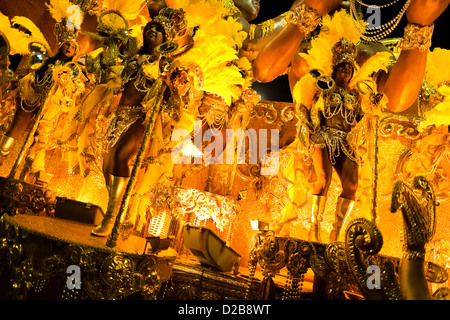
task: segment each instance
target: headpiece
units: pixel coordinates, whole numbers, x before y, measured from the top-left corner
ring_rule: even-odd
[[[172,41],[177,38],[186,34],[187,28],[187,20],[183,9],[176,9],[171,7],[167,7],[162,9],[158,15],[154,19],[154,21],[160,24],[164,28],[166,37],[168,41]]]
[[[60,48],[62,44],[68,41],[75,42],[76,44],[76,38],[80,30],[80,27],[83,19],[83,15],[79,12],[72,17],[72,13],[68,10],[73,4],[71,0],[51,0],[46,5],[52,17],[57,21],[54,28],[54,32],[56,37],[58,48]]]
[[[350,63],[355,69],[355,62],[357,50],[356,45],[351,41],[345,38],[342,38],[332,46],[332,69],[335,70],[338,65],[342,63]]]
[[[76,43],[76,39],[79,32],[79,31],[74,24],[70,22],[67,18],[63,18],[55,24],[54,31],[56,38],[58,46],[59,49],[64,43],[68,41]]]

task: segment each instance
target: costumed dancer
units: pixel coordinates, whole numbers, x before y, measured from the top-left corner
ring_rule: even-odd
[[[140,25],[130,26],[129,19],[135,19],[145,6],[139,1],[132,3],[125,1],[108,1],[102,1],[102,8],[97,8],[94,12],[98,17],[98,24],[96,28],[96,33],[88,32],[82,33],[101,43],[100,47],[84,56],[86,70],[92,80],[89,92],[80,104],[66,131],[59,142],[60,146],[66,151],[69,163],[69,172],[73,174],[80,173],[82,177],[88,176],[91,171],[101,167],[100,163],[102,148],[100,140],[105,133],[107,120],[113,113],[123,87],[121,75],[125,65],[137,53],[139,41],[134,34],[140,29]]]
[[[355,69],[354,60],[356,53],[355,39],[337,39],[333,42],[319,37],[315,40],[318,45],[312,47],[307,54],[296,55],[297,48],[304,37],[317,27],[322,16],[337,6],[340,1],[307,2],[296,9],[291,24],[269,43],[258,56],[253,65],[254,77],[263,81],[270,81],[282,73],[291,63],[291,68],[289,74],[297,109],[298,125],[298,140],[302,141],[311,151],[316,179],[313,184],[313,192],[311,222],[311,228],[308,236],[311,241],[321,241],[320,232],[320,224],[325,206],[325,202],[333,167],[337,173],[342,183],[342,192],[338,200],[333,228],[330,235],[330,242],[339,239],[340,231],[346,218],[350,216],[354,204],[358,182],[358,166],[354,151],[348,146],[347,135],[360,117],[361,104],[360,95],[351,84],[356,85],[357,81],[353,78]],[[372,92],[384,92],[388,100],[387,107],[393,111],[400,111],[408,108],[413,104],[423,79],[417,73],[423,73],[423,56],[429,48],[432,31],[431,25],[448,4],[423,3],[412,1],[407,13],[409,23],[405,30],[400,57],[390,72],[378,73],[378,78],[371,82],[377,85]],[[304,196],[300,185],[294,182],[291,199],[284,211],[280,223],[298,218],[296,210],[288,207],[296,202],[296,197]],[[319,73],[310,69],[323,62],[314,59],[314,51],[328,43],[330,49],[326,58],[322,57],[322,61],[333,62],[331,72],[325,72],[319,69]],[[373,59],[372,73],[384,68],[383,64],[379,65],[377,54]],[[417,13],[429,6],[430,11],[425,18]],[[412,69],[404,65],[405,61],[418,63]],[[341,31],[353,27],[350,19]],[[316,97],[316,90],[307,90],[315,86],[320,88]],[[412,99],[406,95],[411,93],[418,87]],[[393,83],[392,78],[397,79],[398,83]],[[371,215],[364,218],[372,220]]]
[[[40,121],[35,142],[30,149],[29,154],[33,155],[32,172],[36,173],[45,171],[45,154],[47,150],[51,150],[61,146],[58,143],[68,128],[68,121],[73,117],[85,94],[85,83],[90,81],[89,80],[83,66],[76,62],[80,48],[77,42],[77,37],[80,31],[82,20],[78,21],[78,26],[69,20],[70,16],[67,12],[67,8],[71,5],[71,1],[57,1],[53,0],[49,3],[48,8],[52,16],[57,22],[55,26],[55,33],[59,50],[65,51],[69,55],[73,54],[71,61],[61,65],[56,64],[53,73],[53,80],[55,84],[50,93],[45,105]],[[62,149],[62,159],[67,160],[70,169],[73,165],[73,159],[66,149]]]
[[[215,179],[215,170],[223,169],[221,165],[227,141],[226,131],[231,123],[233,127],[240,126],[244,131],[252,108],[260,99],[250,87],[252,79],[251,72],[251,64],[247,58],[239,56],[239,51],[248,36],[237,18],[230,14],[229,8],[220,0],[177,0],[176,5],[187,11],[188,21],[196,30],[194,45],[194,49],[180,59],[185,64],[197,64],[202,72],[204,81],[196,84],[198,88],[204,91],[204,95],[199,106],[198,119],[202,121],[201,131],[196,127],[199,131],[193,134],[204,138],[206,132],[213,132],[214,138],[204,139],[203,145],[195,145],[194,149],[201,150],[209,170],[207,182],[206,191],[217,193],[228,182],[223,179]],[[240,103],[245,100],[246,104]]]
[[[84,89],[83,81],[74,79],[81,74],[81,70],[73,60],[78,51],[78,45],[76,41],[76,34],[78,30],[73,23],[68,22],[67,18],[56,14],[57,22],[54,29],[58,40],[58,52],[50,58],[45,59],[37,70],[20,79],[18,93],[16,109],[13,120],[5,136],[16,140],[24,133],[27,126],[34,117],[36,117],[33,129],[29,134],[12,170],[10,175],[14,174],[23,157],[28,152],[25,165],[22,171],[21,178],[32,168],[34,172],[45,171],[45,151],[56,147],[56,141],[61,133],[65,115],[75,109],[78,100]],[[51,4],[49,9],[53,10]]]
[[[9,55],[18,55],[22,56],[23,64],[27,64],[26,71],[27,75],[30,71],[29,60],[31,44],[38,44],[46,49],[46,51],[50,50],[47,42],[40,31],[32,21],[25,17],[19,16],[13,17],[11,20],[6,16],[0,13],[0,33],[4,42],[2,47],[1,60],[2,65],[0,83],[0,102],[1,106],[0,117],[0,121],[2,128],[2,132],[7,131],[11,124],[16,107],[19,106],[18,102],[18,80],[25,75],[20,71],[16,70],[14,71],[10,69]],[[21,134],[17,134],[15,137],[2,134],[0,137],[0,164],[7,157]],[[19,31],[18,25],[22,28]]]
[[[143,137],[148,115],[154,98],[152,89],[156,79],[160,77],[164,69],[166,59],[174,59],[192,47],[192,38],[187,26],[183,11],[172,8],[164,8],[157,17],[146,25],[143,32],[143,46],[137,56],[125,66],[122,74],[124,87],[116,112],[108,127],[105,142],[106,151],[103,164],[103,171],[106,183],[109,189],[109,200],[103,221],[92,231],[91,235],[104,237],[110,234],[115,223],[122,199],[131,174],[130,163],[139,151]],[[181,96],[187,92],[181,92],[171,84],[177,82],[175,72],[170,78],[169,88],[164,93],[161,111],[156,117],[154,129],[151,135],[151,142],[144,155],[149,160],[151,169],[145,167],[139,174],[138,183],[143,183],[149,187],[157,183],[166,173],[171,174],[170,159],[165,159],[169,154],[166,150],[172,127],[184,121],[183,114],[187,106],[182,104]],[[128,212],[122,227],[129,225],[133,228],[136,221],[136,212],[131,208]],[[163,43],[174,50],[168,50],[165,55]],[[138,185],[137,189],[146,188]]]

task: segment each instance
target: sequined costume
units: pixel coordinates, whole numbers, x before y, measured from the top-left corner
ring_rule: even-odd
[[[305,152],[311,156],[318,148],[325,150],[332,166],[336,166],[338,158],[342,161],[343,157],[353,162],[354,166],[358,167],[359,155],[349,141],[349,135],[366,113],[372,113],[380,109],[386,103],[386,99],[381,99],[373,104],[376,87],[375,80],[371,77],[377,72],[386,69],[392,57],[390,53],[382,52],[370,57],[362,67],[355,64],[356,50],[356,44],[360,35],[354,30],[347,27],[351,23],[351,18],[344,10],[336,12],[333,16],[324,16],[322,22],[322,31],[311,40],[311,49],[299,55],[307,62],[310,71],[298,81],[293,90],[293,94],[296,104],[296,114],[299,121],[297,126],[298,132],[297,139],[294,143],[302,152],[293,152],[292,158],[305,156]],[[308,172],[299,173],[303,169],[301,165],[293,165],[298,162],[291,158],[291,163],[284,172],[285,177],[289,179],[292,184],[288,192],[290,200],[285,207],[278,222],[282,224],[298,217],[298,208],[304,204],[308,193],[312,192],[304,186],[305,182],[309,184],[313,178],[308,178]],[[320,223],[325,206],[326,196],[312,195],[312,214],[311,222],[314,227]],[[342,220],[352,209],[354,201],[345,198],[339,197],[336,210],[336,220],[336,232],[337,234]],[[340,87],[336,85],[334,75],[338,67],[346,63],[351,66],[352,72],[351,79],[346,87]],[[366,83],[371,89],[373,94],[364,95],[358,90],[357,83]],[[310,231],[311,237],[320,242],[318,229],[313,236]]]
[[[327,148],[331,164],[335,164],[335,158],[339,156],[341,152],[354,162],[358,161],[354,151],[347,142],[347,135],[353,126],[361,119],[362,115],[359,99],[359,94],[355,90],[349,91],[342,88],[333,88],[328,91],[324,91],[320,93],[324,102],[324,109],[320,111],[320,123],[317,132],[312,138],[313,145]]]

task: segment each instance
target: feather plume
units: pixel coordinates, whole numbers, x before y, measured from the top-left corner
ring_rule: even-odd
[[[123,15],[126,20],[130,21],[136,19],[141,13],[143,9],[147,10],[146,0],[137,0],[133,1],[125,0],[103,0],[102,5],[108,10],[114,10],[119,12]]]
[[[337,42],[342,38],[346,38],[354,43],[358,42],[360,38],[360,34],[354,27],[351,15],[347,13],[344,9],[336,12],[332,15],[327,15],[323,17],[322,22],[322,29],[324,33],[320,36],[328,40],[332,45]],[[365,23],[362,20],[361,23]]]
[[[306,53],[300,53],[300,56],[304,58],[311,69],[316,69],[324,74],[331,75],[332,71],[332,52],[331,50],[334,44],[342,38],[346,38],[354,43],[358,42],[360,35],[353,25],[352,18],[345,10],[340,10],[331,15],[327,15],[323,17],[321,30],[318,36],[311,41],[311,49]]]
[[[356,71],[354,75],[349,84],[350,89],[351,88],[355,87],[357,83],[361,81],[372,80],[372,75],[377,72],[383,70],[387,72],[387,67],[393,56],[390,52],[378,52],[378,53],[369,58],[360,69]]]
[[[194,47],[177,60],[179,64],[187,66],[195,64],[199,66],[203,75],[203,84],[197,88],[222,97],[229,106],[233,99],[238,99],[241,92],[250,86],[250,81],[242,75],[241,71],[238,65],[242,67],[246,66],[245,61],[238,62],[237,48],[241,46],[247,35],[242,29],[242,25],[235,19],[230,17],[224,18],[226,11],[222,0],[177,0],[174,7],[183,9],[186,13],[186,18],[188,22],[188,27],[192,28],[197,27],[194,37]]]
[[[71,12],[67,12],[69,7],[74,4],[69,0],[50,0],[49,4],[46,4],[47,7],[50,13],[54,19],[58,22],[62,19],[64,18],[68,18],[72,13]]]
[[[224,35],[233,40],[235,45],[241,47],[247,36],[246,32],[242,30],[242,26],[236,19],[231,17],[225,18],[227,11],[222,0],[176,0],[174,6],[177,8],[182,8],[186,13],[186,18],[188,22],[188,27],[192,28],[196,27],[212,36],[220,33],[220,34]]]
[[[31,36],[11,26],[11,21],[7,16],[0,13],[0,32],[5,36],[8,41],[10,45],[10,54],[19,54],[24,55],[29,53],[29,46],[30,42],[35,41]]]
[[[175,0],[174,7],[178,8],[182,8],[186,13],[186,17],[188,22],[188,26],[191,28],[204,25],[206,21],[210,25],[214,25],[214,23],[219,21],[226,12],[226,10],[221,0]]]
[[[25,17],[21,16],[16,16],[11,19],[11,23],[19,25],[27,30],[31,33],[31,37],[29,38],[30,42],[33,41],[37,42],[43,45],[47,50],[48,51],[50,51],[50,46],[47,41],[45,37],[39,28],[29,19]]]
[[[316,81],[317,81],[311,74],[307,74],[298,81],[295,86],[293,92],[293,97],[297,105],[300,104],[305,105],[309,109],[312,105],[313,99],[316,93],[317,89],[315,85]]]
[[[435,48],[433,51],[429,52],[427,59],[426,74],[425,78],[430,85],[437,87],[441,83],[445,81],[450,81],[450,71],[449,67],[450,63],[450,50],[439,48]]]
[[[176,60],[182,66],[189,66],[194,64],[199,66],[202,72],[204,81],[202,85],[197,84],[199,90],[203,90],[207,92],[215,94],[221,97],[230,105],[233,98],[238,99],[242,87],[246,84],[238,67],[228,62],[237,60],[236,51],[227,44],[226,38],[222,35],[217,35],[213,37],[197,38],[194,42],[194,47],[182,56]]]

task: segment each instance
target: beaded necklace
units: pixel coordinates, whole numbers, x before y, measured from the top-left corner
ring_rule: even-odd
[[[367,29],[365,25],[361,23],[358,17],[358,13],[356,9],[355,0],[350,0],[350,10],[352,17],[352,21],[355,28],[360,34],[362,39],[371,42],[375,42],[384,38],[388,35],[397,27],[410,4],[411,0],[406,0],[402,8],[399,12],[394,18],[378,27]],[[375,5],[369,5],[364,3],[360,0],[356,0],[360,5],[370,8],[376,8],[380,9],[388,7],[398,2],[400,0],[395,0],[390,3],[383,5],[379,6]]]

